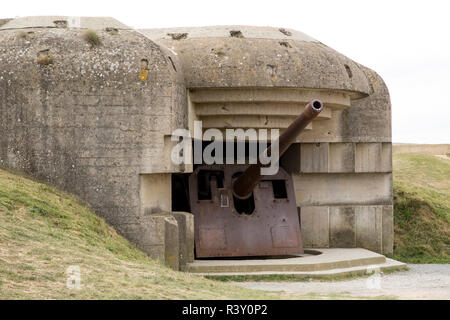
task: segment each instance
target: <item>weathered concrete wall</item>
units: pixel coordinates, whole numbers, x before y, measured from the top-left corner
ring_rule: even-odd
[[[371,85],[371,95],[361,99],[353,100],[348,108],[334,111],[332,119],[326,121],[314,122],[312,131],[303,133],[301,138],[317,143],[301,143],[299,147],[292,147],[288,157],[296,188],[297,203],[301,210],[302,226],[305,245],[332,247],[362,247],[387,254],[393,253],[392,153],[391,132],[391,107],[388,91],[382,79],[372,71],[360,66],[364,70]],[[333,138],[326,138],[326,131],[335,133]],[[328,232],[324,235],[318,235],[328,224]],[[292,159],[299,159],[299,163],[292,167]]]
[[[392,133],[391,124],[391,106],[389,92],[384,82],[378,74],[371,70],[359,64],[359,68],[364,71],[369,82],[370,90],[370,96],[365,98],[352,101],[352,106],[342,112],[341,116],[342,126],[342,139],[346,141],[357,142],[391,142]]]
[[[435,155],[441,155],[450,154],[450,144],[393,144],[393,154],[412,153],[426,154]]]
[[[156,181],[151,175],[169,177],[158,189],[163,193],[167,188],[170,194],[170,173],[183,170],[172,165],[167,150],[167,138],[175,128],[185,128],[187,124],[185,87],[180,65],[176,56],[139,33],[112,19],[82,18],[80,28],[70,28],[62,22],[65,17],[42,17],[30,19],[16,19],[0,27],[0,165],[18,170],[77,195],[91,206],[96,213],[103,217],[120,232],[156,258],[163,241],[156,241],[159,228],[165,229],[145,216],[145,207],[170,210],[170,197],[162,198],[149,183],[141,185],[141,181]],[[91,45],[84,38],[86,28],[94,29],[101,39],[101,45]],[[143,70],[148,71],[148,78],[143,82],[139,76]]]
[[[372,71],[360,66],[364,70],[371,85],[371,96],[352,101],[351,107],[335,113],[339,129],[334,132],[341,132],[332,141],[337,143],[304,144],[298,151],[307,153],[301,156],[300,173],[293,176],[298,187],[297,202],[301,209],[302,225],[305,232],[304,242],[313,246],[338,247],[362,247],[387,254],[393,253],[393,210],[392,187],[391,107],[388,91],[381,78]],[[322,229],[329,223],[328,238],[317,239],[315,231],[318,227]],[[316,211],[320,213],[314,218],[310,216]],[[326,131],[325,121],[321,123]]]
[[[301,222],[305,246],[318,247],[362,247],[379,252],[392,253],[393,245],[392,160],[390,143],[350,143],[330,143],[302,144],[292,152],[300,153],[295,156],[289,155],[290,158],[300,159],[300,163],[296,167],[291,166],[295,187],[297,203],[301,211]]]

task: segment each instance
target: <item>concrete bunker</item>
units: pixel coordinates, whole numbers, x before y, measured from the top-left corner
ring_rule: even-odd
[[[301,238],[305,247],[364,247],[380,253],[391,253],[393,244],[390,105],[389,94],[381,78],[373,71],[351,60],[304,34],[294,30],[254,27],[221,26],[215,27],[141,30],[152,40],[177,52],[185,75],[188,98],[188,126],[192,133],[195,121],[202,120],[203,131],[212,127],[225,133],[226,129],[276,128],[283,132],[310,100],[319,98],[324,104],[324,110],[305,129],[280,159],[280,167],[292,180],[293,197],[301,226]],[[192,172],[197,173],[196,200],[202,202],[217,202],[216,206],[231,206],[248,218],[252,217],[254,199],[237,206],[235,196],[226,194],[226,164],[215,167],[202,163],[193,166]],[[196,213],[188,199],[193,196],[189,189],[189,179],[192,175],[191,171],[172,175],[172,209]],[[205,235],[217,242],[219,248],[230,246],[219,244],[228,240],[221,228],[206,228]],[[279,182],[261,181],[260,185],[271,187],[273,195],[282,200],[288,193]],[[187,38],[174,40],[170,35],[176,33],[189,34]],[[196,246],[200,241],[201,231],[197,220],[196,229]],[[202,152],[211,141],[202,141]],[[246,148],[250,149],[252,142],[246,141]],[[233,36],[236,30],[240,31],[240,37]],[[224,151],[223,164],[227,156]]]
[[[194,258],[194,246],[206,239],[205,247],[216,255],[228,251],[229,255],[264,255],[268,252],[252,252],[251,247],[236,253],[225,226],[200,227],[192,203],[216,201],[218,210],[230,210],[230,219],[246,221],[248,230],[234,222],[227,225],[241,242],[260,232],[283,256],[301,248],[323,248],[362,247],[381,253],[393,253],[393,229],[390,101],[386,85],[375,72],[355,62],[303,33],[293,30],[263,27],[230,26],[195,28],[156,29],[135,31],[111,18],[79,18],[74,22],[67,17],[30,17],[9,20],[0,26],[0,117],[0,165],[21,171],[76,195],[91,205],[94,211],[152,257],[165,262],[175,269],[184,269]],[[171,160],[171,151],[176,142],[170,139],[174,130],[181,128],[193,133],[195,121],[202,121],[203,132],[212,127],[225,134],[227,129],[279,129],[282,134],[313,98],[322,101],[324,108],[293,142],[280,159],[280,171],[274,176],[260,181],[251,197],[242,200],[229,192],[232,184],[248,166],[248,162],[237,166],[205,163],[174,165]],[[253,222],[260,212],[258,208],[263,202],[269,207],[274,224],[263,229]],[[87,29],[95,31],[103,41],[94,47],[83,41],[82,33]],[[52,63],[40,64],[35,60],[44,52],[51,54]],[[199,139],[201,153],[212,141]],[[247,151],[255,146],[255,142],[248,138],[244,143]],[[18,35],[23,30],[34,33],[32,38]],[[291,212],[288,217],[274,212]],[[192,157],[197,157],[192,145]]]

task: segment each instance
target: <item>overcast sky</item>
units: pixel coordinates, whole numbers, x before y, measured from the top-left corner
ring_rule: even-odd
[[[110,16],[132,27],[146,28],[219,25],[249,25],[293,28],[309,35],[358,62],[377,71],[384,79],[389,87],[393,109],[393,142],[412,143],[450,143],[450,1],[441,0],[413,1],[389,1],[311,0],[307,1],[261,0],[257,1],[231,0],[224,1],[204,0],[144,0],[109,1],[81,0],[41,0],[29,1],[13,0],[2,2],[0,6],[0,18],[7,18],[40,15],[87,16]]]

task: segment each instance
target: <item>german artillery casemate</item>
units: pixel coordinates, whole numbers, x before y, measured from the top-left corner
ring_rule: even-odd
[[[67,17],[28,17],[0,21],[0,166],[17,170],[78,196],[118,231],[152,257],[182,271],[193,258],[267,256],[302,254],[305,248],[345,248],[360,247],[385,254],[393,252],[392,162],[391,149],[391,108],[388,90],[378,74],[301,32],[284,28],[232,26],[134,30],[111,18]],[[224,152],[220,163],[174,163],[171,157],[175,144],[173,134],[178,128],[192,134],[199,120],[205,133],[209,128],[224,133],[230,129],[279,129],[279,169],[274,175],[260,175],[264,163]],[[189,155],[194,158],[211,147],[212,139],[194,136]],[[241,143],[248,151],[259,143],[248,137]],[[257,151],[270,154],[273,141],[271,145]],[[90,41],[88,32],[98,36],[99,41]],[[236,143],[223,138],[225,146]]]

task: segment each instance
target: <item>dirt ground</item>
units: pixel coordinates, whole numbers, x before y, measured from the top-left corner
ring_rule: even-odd
[[[409,271],[396,272],[386,275],[380,274],[369,277],[343,281],[329,282],[312,281],[306,282],[236,282],[235,284],[248,288],[269,291],[283,291],[289,294],[337,298],[375,298],[379,297],[403,299],[439,299],[450,300],[450,264],[409,264]]]

